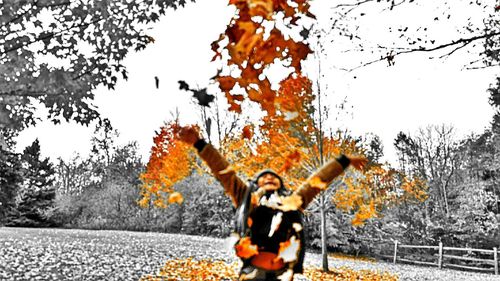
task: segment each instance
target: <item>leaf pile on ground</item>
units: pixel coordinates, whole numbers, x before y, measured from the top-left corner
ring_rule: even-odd
[[[304,272],[304,276],[308,278],[308,280],[315,280],[338,281],[358,280],[371,281],[397,281],[399,277],[388,272],[381,272],[370,270],[354,270],[345,266],[340,268],[335,268],[329,272],[325,272],[318,268],[305,268]]]
[[[232,252],[226,250],[224,239],[176,234],[130,232],[126,231],[103,231],[60,229],[0,228],[0,280],[139,280],[142,276],[142,280],[224,280],[233,279],[239,269],[239,261]],[[306,253],[304,274],[296,275],[294,281],[319,280],[397,280],[458,280],[477,281],[500,280],[496,275],[433,268],[373,261],[364,261],[343,257],[337,258],[329,257],[329,267],[331,272],[327,274],[321,271],[321,254]]]
[[[236,263],[229,264],[223,261],[201,260],[194,260],[192,258],[182,259],[168,260],[164,266],[160,269],[159,274],[142,276],[141,281],[178,280],[191,280],[195,281],[216,280],[233,280],[237,279],[237,273],[238,264]]]

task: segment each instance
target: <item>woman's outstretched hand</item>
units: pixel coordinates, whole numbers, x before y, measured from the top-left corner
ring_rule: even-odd
[[[192,145],[197,141],[201,139],[199,134],[197,130],[193,127],[189,126],[184,126],[186,127],[182,127],[179,131],[179,139],[184,142],[188,144]]]
[[[348,156],[348,157],[350,160],[350,165],[356,169],[358,170],[362,170],[366,165],[368,163],[368,159],[362,156]]]

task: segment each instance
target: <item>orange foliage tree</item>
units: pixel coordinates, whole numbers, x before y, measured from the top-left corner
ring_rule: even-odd
[[[242,130],[241,135],[226,136],[220,143],[221,151],[233,164],[231,168],[248,178],[263,168],[271,168],[282,174],[292,189],[326,161],[341,153],[350,154],[363,154],[362,149],[358,147],[353,139],[333,135],[325,136],[322,128],[315,119],[313,101],[317,98],[312,94],[312,82],[300,73],[300,63],[311,51],[305,43],[296,41],[284,35],[273,23],[280,13],[286,26],[292,26],[303,16],[312,17],[306,0],[230,0],[230,4],[236,6],[236,13],[224,33],[212,45],[212,49],[215,53],[214,60],[222,57],[222,53],[228,52],[227,69],[221,69],[215,77],[230,106],[229,111],[241,112],[241,104],[246,98],[259,104],[267,114],[263,119],[260,126],[247,125]],[[334,204],[343,210],[354,212],[353,225],[359,225],[376,214],[391,202],[396,202],[410,198],[425,199],[424,185],[420,181],[407,179],[404,175],[378,165],[372,165],[364,174],[348,173],[344,180],[346,184],[339,187],[334,196]],[[173,190],[173,185],[190,174],[194,168],[200,167],[194,159],[194,151],[178,140],[176,136],[179,125],[174,122],[164,126],[154,139],[154,144],[146,172],[140,177],[143,181],[141,205],[146,206],[150,203],[158,207],[164,207],[169,203],[182,203],[182,196]],[[271,90],[271,82],[264,74],[264,69],[279,60],[283,64],[287,63],[294,71],[280,83],[278,90]],[[236,94],[238,87],[247,95]]]
[[[270,168],[283,175],[285,181],[291,189],[298,187],[308,176],[323,164],[321,157],[327,160],[342,154],[364,154],[354,139],[339,134],[326,136],[319,134],[313,116],[314,108],[311,104],[314,100],[309,79],[298,75],[291,75],[280,83],[280,88],[276,96],[276,110],[274,115],[266,115],[259,127],[246,126],[241,130],[241,134],[232,134],[223,139],[220,145],[220,150],[233,165],[229,168],[236,170],[242,177],[250,178],[260,170]],[[387,206],[410,200],[425,200],[426,196],[424,183],[417,179],[409,179],[403,174],[392,169],[386,168],[379,164],[373,163],[362,174],[354,171],[347,173],[340,181],[333,182],[336,188],[332,198],[334,205],[341,210],[353,213],[352,225],[361,225],[368,219],[374,217]],[[176,135],[179,126],[175,121],[161,128],[154,140],[154,144],[146,171],[141,177],[143,183],[141,205],[146,206],[150,203],[157,207],[166,207],[168,203],[182,203],[182,196],[173,189],[174,184],[186,177],[195,169],[203,173],[210,172],[196,160],[194,150],[178,140]],[[337,184],[342,181],[346,184]]]
[[[164,208],[170,203],[183,203],[182,195],[174,191],[173,187],[175,183],[188,176],[192,172],[194,152],[191,147],[180,141],[177,134],[180,127],[176,121],[161,127],[154,138],[154,145],[152,148],[150,158],[145,171],[140,177],[143,183],[141,187],[141,198],[138,203],[143,207],[148,207],[151,203],[155,206]],[[167,199],[165,195],[169,195]]]

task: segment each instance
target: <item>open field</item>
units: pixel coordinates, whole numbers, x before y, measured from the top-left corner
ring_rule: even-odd
[[[225,249],[223,239],[173,234],[128,232],[124,231],[93,231],[87,230],[51,229],[0,228],[0,280],[137,280],[145,276],[154,276],[167,261],[191,258],[195,260],[215,260],[230,264],[237,262],[236,258]],[[500,277],[489,274],[474,273],[406,265],[395,265],[383,262],[366,262],[335,258],[330,258],[330,270],[335,271],[347,267],[355,271],[368,270],[381,272],[385,271],[400,278],[398,280],[500,280]],[[307,253],[306,258],[306,268],[319,267],[321,263],[320,255]],[[299,275],[294,280],[311,280]]]

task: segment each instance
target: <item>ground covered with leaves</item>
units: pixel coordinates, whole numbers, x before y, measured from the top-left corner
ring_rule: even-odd
[[[103,231],[51,229],[0,228],[0,280],[174,280],[232,280],[236,276],[238,261],[231,253],[226,250],[224,240],[213,238],[172,234],[117,231]],[[297,275],[295,280],[444,280],[500,280],[500,278],[490,274],[473,273],[406,265],[395,265],[383,262],[365,261],[335,257],[329,259],[331,272],[327,274],[317,270],[321,264],[320,255],[307,253],[304,275]]]

